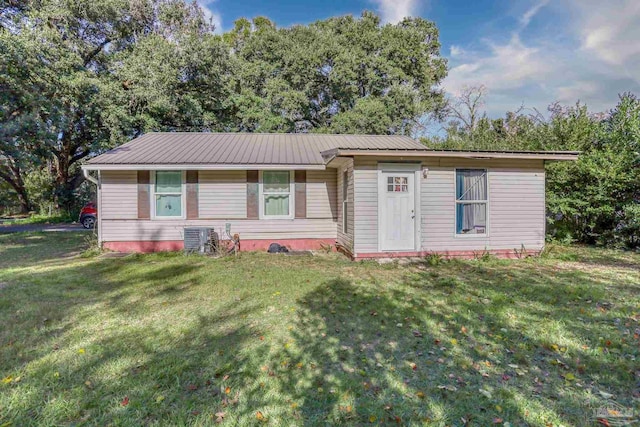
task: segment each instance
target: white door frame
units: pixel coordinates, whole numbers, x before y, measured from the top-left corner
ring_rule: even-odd
[[[422,163],[378,163],[377,181],[378,191],[378,222],[378,252],[395,252],[390,250],[385,250],[382,248],[383,244],[383,230],[381,222],[383,207],[382,199],[383,195],[382,193],[383,189],[386,191],[386,181],[383,188],[383,172],[399,172],[401,173],[414,172],[414,244],[413,251],[420,251],[421,243],[421,216],[420,207],[421,203],[420,196],[420,188]]]

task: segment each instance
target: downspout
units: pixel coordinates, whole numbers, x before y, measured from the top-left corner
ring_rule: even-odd
[[[97,186],[99,185],[99,183],[97,179],[90,175],[89,170],[84,168],[82,169],[83,173],[83,176],[88,180],[93,183]]]

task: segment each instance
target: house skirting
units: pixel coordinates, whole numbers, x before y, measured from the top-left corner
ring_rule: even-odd
[[[513,249],[509,250],[449,251],[415,251],[393,252],[360,253],[354,254],[344,253],[355,261],[382,258],[420,258],[435,254],[439,255],[445,258],[473,259],[480,258],[486,254],[500,258],[513,259],[539,255],[542,250],[527,250],[523,252]],[[266,251],[271,243],[278,243],[285,246],[290,250],[296,251],[305,250],[319,250],[329,245],[335,247],[335,239],[327,238],[311,238],[307,239],[257,239],[241,240],[241,251]],[[103,248],[111,251],[133,253],[146,253],[166,251],[181,251],[184,247],[182,239],[174,241],[115,241],[103,243]]]
[[[458,251],[417,251],[395,252],[357,253],[351,257],[354,261],[381,258],[422,258],[434,254],[441,256],[447,259],[457,258],[460,259],[474,259],[481,258],[485,253],[498,258],[511,259],[524,258],[530,256],[536,256],[540,254],[541,250],[527,250],[523,251],[512,249],[507,250],[498,250]]]
[[[241,251],[266,251],[271,243],[278,243],[285,246],[290,250],[298,251],[301,250],[320,250],[324,246],[330,245],[334,248],[336,241],[332,238],[310,238],[308,239],[255,239],[241,240]],[[146,253],[168,251],[179,251],[184,249],[184,245],[182,240],[172,240],[170,241],[117,241],[103,242],[103,248],[109,250],[119,252],[131,252]]]

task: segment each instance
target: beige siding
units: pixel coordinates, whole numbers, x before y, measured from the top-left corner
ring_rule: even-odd
[[[246,218],[247,214],[247,204],[246,171],[240,170],[236,171],[199,171],[199,179],[198,198],[199,202],[199,218],[218,219]]]
[[[377,160],[370,158],[355,158],[354,174],[354,249],[355,253],[363,253],[378,252],[378,183]]]
[[[241,239],[287,239],[310,238],[336,238],[336,222],[331,219],[296,219],[292,220],[231,220],[227,221],[221,220],[103,220],[103,241],[152,241],[183,240],[183,228],[188,226],[203,227],[214,227],[219,233],[224,231],[226,222],[231,223],[231,232],[240,234]]]
[[[328,169],[324,171],[319,171],[311,170],[307,171],[306,196],[307,218],[336,218],[338,214],[336,205],[337,203],[337,175],[335,169]]]
[[[337,169],[337,200],[338,208],[337,231],[337,237],[338,243],[353,253],[354,241],[354,192],[353,177],[354,167],[352,159],[346,159],[344,165]],[[347,185],[347,227],[346,234],[343,230],[343,215],[345,215],[342,208],[343,194],[343,180],[345,169],[349,179]]]
[[[199,171],[199,204],[200,220],[137,220],[137,171],[102,171],[101,205],[102,241],[145,241],[182,240],[183,228],[187,226],[212,227],[220,231],[224,230],[226,221],[231,223],[231,233],[240,233],[242,239],[272,239],[327,238],[336,239],[337,235],[335,216],[337,215],[336,200],[336,171],[332,169],[325,172],[309,174],[308,211],[314,218],[286,220],[246,220],[246,171]]]
[[[101,204],[100,217],[103,219],[113,219],[117,218],[126,219],[132,219],[137,218],[137,171],[101,171]]]
[[[519,249],[523,246],[530,250],[539,250],[544,246],[545,220],[545,208],[544,187],[545,177],[543,160],[487,160],[432,158],[423,160],[423,167],[428,169],[427,178],[421,177],[420,213],[421,251],[447,251]],[[456,167],[470,167],[487,168],[489,172],[489,213],[488,236],[455,236],[455,171]],[[378,252],[377,163],[387,159],[365,158],[356,158],[354,174],[355,180],[355,235],[354,248],[356,253]]]
[[[489,195],[488,236],[455,236],[455,168],[451,166],[438,166],[429,168],[428,177],[421,182],[422,241],[422,250],[428,251],[499,250],[521,249],[538,250],[543,248],[545,235],[545,197],[544,193],[545,177],[544,167],[542,161],[469,161],[455,162],[457,167],[479,167],[488,169],[488,187]],[[453,164],[447,161],[439,164]]]

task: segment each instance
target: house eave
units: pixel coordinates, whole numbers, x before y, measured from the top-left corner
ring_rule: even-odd
[[[373,157],[389,157],[402,159],[411,158],[444,157],[455,158],[478,159],[524,159],[537,160],[560,161],[574,161],[578,159],[579,152],[520,152],[460,151],[438,150],[331,150],[323,153],[323,155],[328,163],[337,157],[349,157],[360,156]]]
[[[326,170],[326,165],[310,164],[93,164],[89,163],[82,165],[82,170],[113,170],[117,171],[128,170]]]

